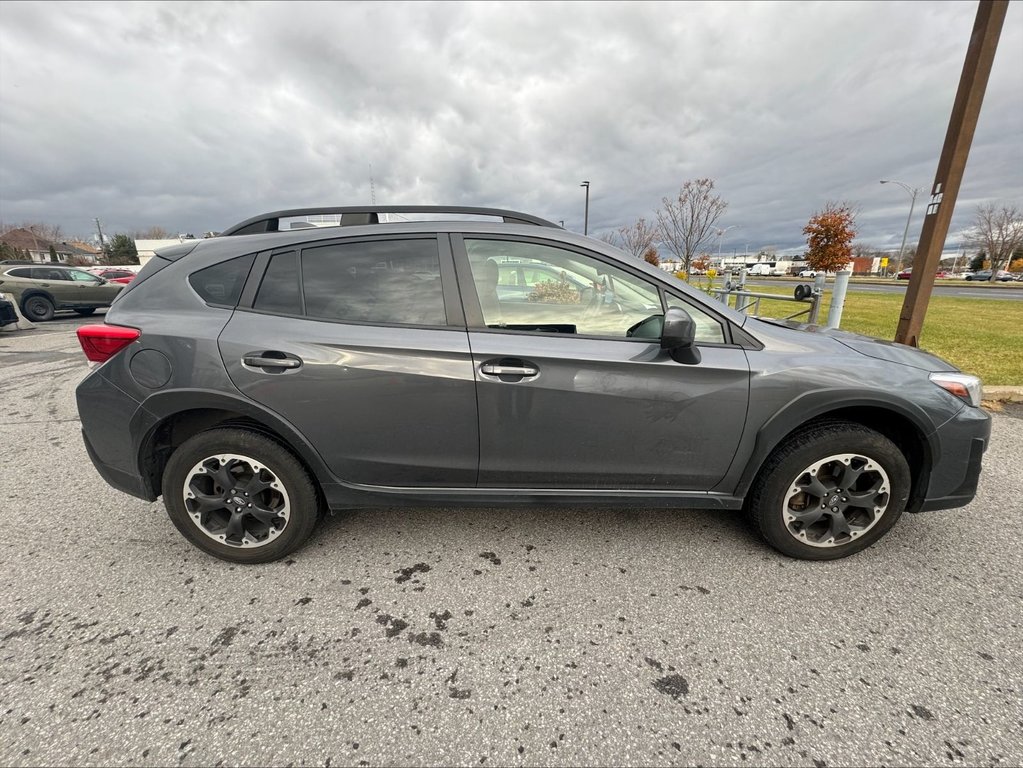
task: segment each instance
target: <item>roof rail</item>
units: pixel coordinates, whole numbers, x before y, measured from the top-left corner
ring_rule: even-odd
[[[379,213],[421,213],[438,214],[451,213],[492,216],[501,218],[505,223],[528,224],[546,227],[560,228],[557,224],[528,214],[508,210],[476,207],[410,205],[412,206],[365,206],[319,207],[283,210],[259,215],[239,223],[222,232],[221,236],[245,235],[279,231],[280,219],[319,215],[341,215],[340,226],[379,224]]]

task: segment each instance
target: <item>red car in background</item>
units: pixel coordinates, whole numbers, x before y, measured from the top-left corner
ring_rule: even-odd
[[[131,270],[107,268],[105,269],[98,269],[88,270],[93,274],[110,282],[122,284],[129,284],[134,278],[136,273]]]
[[[897,279],[902,280],[910,280],[913,268],[909,268],[902,271],[897,274]],[[940,270],[935,273],[935,278],[948,278],[952,276],[946,271]]]

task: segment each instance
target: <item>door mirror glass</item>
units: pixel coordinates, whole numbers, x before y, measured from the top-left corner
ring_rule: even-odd
[[[661,348],[667,350],[676,361],[688,364],[694,364],[700,361],[699,349],[695,346],[696,326],[693,320],[685,310],[674,306],[668,308],[664,316],[663,327],[661,338]]]

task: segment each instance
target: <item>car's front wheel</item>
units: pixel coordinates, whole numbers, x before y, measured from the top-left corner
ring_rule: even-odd
[[[298,548],[311,534],[320,514],[315,485],[306,470],[289,451],[273,440],[246,430],[220,428],[197,434],[178,447],[168,461],[163,475],[162,490],[165,507],[174,525],[195,546],[223,560],[240,563],[263,563],[281,558]]]
[[[765,462],[747,500],[749,514],[765,540],[784,554],[801,559],[828,560],[848,556],[869,547],[891,529],[903,512],[909,497],[912,478],[905,457],[896,445],[881,434],[857,424],[845,422],[828,422],[814,425],[788,439]]]
[[[37,295],[28,297],[22,304],[22,311],[27,320],[34,321],[49,321],[54,317],[55,307],[53,303],[46,297]]]

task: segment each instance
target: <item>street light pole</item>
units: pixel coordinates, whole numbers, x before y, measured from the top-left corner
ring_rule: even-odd
[[[897,184],[906,190],[911,196],[911,205],[909,215],[907,219],[898,258],[897,273],[901,271],[903,254],[915,204],[915,199],[919,191],[917,188],[911,188],[906,184],[902,182],[894,180],[880,180],[881,184],[893,183]]]
[[[584,224],[584,235],[588,235],[588,215],[589,195],[590,181],[584,181],[579,185],[585,188],[585,201]]]
[[[718,229],[718,232],[717,232],[719,240],[718,249],[718,263],[723,265],[721,261],[721,251],[723,235],[727,233],[727,231],[738,226],[739,225],[730,225],[729,227],[722,229]]]

